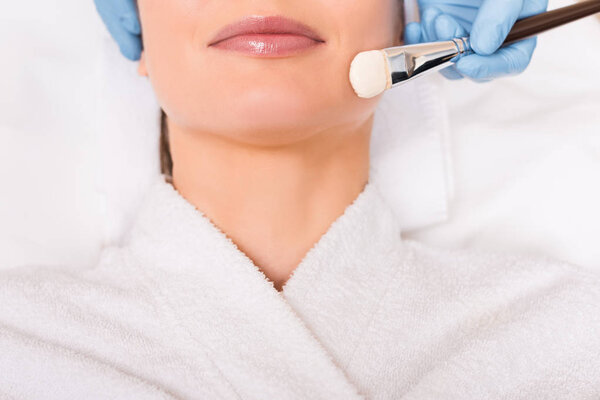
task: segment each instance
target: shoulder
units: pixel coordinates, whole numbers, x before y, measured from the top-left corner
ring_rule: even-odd
[[[472,294],[476,291],[490,291],[501,288],[505,290],[503,295],[509,295],[508,289],[512,288],[514,294],[553,288],[556,292],[571,288],[587,288],[586,293],[593,297],[600,296],[600,274],[589,269],[548,257],[490,251],[466,249],[453,249],[433,247],[413,240],[405,240],[403,243],[419,274],[434,285],[442,286],[447,290],[453,290],[458,294],[465,291]]]
[[[127,297],[127,294],[140,289],[142,281],[138,279],[130,279],[133,274],[129,271],[128,264],[133,260],[129,260],[128,253],[117,247],[111,247],[103,250],[97,263],[92,268],[83,268],[48,265],[31,265],[0,271],[0,295],[4,301],[8,301],[16,305],[23,303],[66,304],[77,299],[80,306],[105,299],[115,299]]]
[[[106,398],[174,399],[165,389],[173,379],[187,379],[188,368],[192,363],[205,366],[208,361],[196,356],[188,365],[187,356],[199,347],[197,343],[189,344],[186,333],[178,331],[168,312],[156,298],[153,285],[146,283],[140,271],[144,265],[131,264],[138,262],[127,249],[114,247],[104,250],[97,265],[88,269],[72,269],[44,266],[33,266],[0,272],[0,399],[6,389],[11,396],[49,399],[82,398],[72,393],[104,393]],[[193,389],[198,391],[202,381],[199,377]]]
[[[136,276],[127,266],[130,261],[127,253],[117,247],[104,249],[96,266],[88,269],[81,269],[52,266],[31,266],[15,268],[0,272],[0,331],[9,327],[15,331],[57,342],[72,340],[91,334],[108,338],[124,330],[143,330],[153,323],[155,311],[154,297],[140,276]]]
[[[598,274],[579,267],[547,258],[531,257],[479,251],[435,248],[415,241],[403,241],[404,254],[371,323],[370,332],[362,346],[365,359],[376,359],[378,364],[387,366],[379,373],[401,369],[409,371],[410,380],[398,381],[397,389],[408,392],[406,398],[431,398],[440,393],[449,398],[587,398],[600,389],[600,379],[597,374],[600,364],[600,282]]]
[[[441,307],[456,307],[456,310],[488,318],[505,318],[510,319],[551,317],[558,324],[557,329],[568,329],[563,322],[573,318],[589,316],[579,321],[582,330],[590,332],[595,329],[600,330],[600,285],[600,274],[582,267],[547,257],[461,249],[440,249],[417,242],[407,242],[411,260],[411,275],[420,289],[429,296],[431,302],[438,302]],[[396,283],[402,285],[401,280]]]

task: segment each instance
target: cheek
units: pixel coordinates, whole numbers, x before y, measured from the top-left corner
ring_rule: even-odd
[[[335,18],[335,22],[342,34],[340,38],[340,47],[348,49],[355,54],[361,51],[391,47],[394,43],[394,39],[401,34],[399,30],[403,23],[399,21],[400,13],[400,0],[361,0],[349,1],[337,0],[332,3],[331,15]]]
[[[149,78],[159,102],[168,115],[184,106],[190,88],[196,85],[196,76],[201,76],[201,70],[194,71],[195,65],[189,65],[190,39],[194,33],[195,22],[192,14],[186,13],[185,1],[173,1],[166,5],[160,0],[140,0],[139,4],[140,16],[142,23],[144,46],[144,57]]]

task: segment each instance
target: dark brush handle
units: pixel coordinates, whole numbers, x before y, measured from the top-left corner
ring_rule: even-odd
[[[503,46],[534,36],[554,28],[568,23],[594,14],[600,12],[600,0],[589,0],[587,1],[578,3],[570,6],[564,7],[522,19],[517,21],[514,25],[503,44]]]

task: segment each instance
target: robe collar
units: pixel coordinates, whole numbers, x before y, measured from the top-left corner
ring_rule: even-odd
[[[366,265],[360,260],[376,260],[376,254],[386,254],[400,242],[400,226],[393,212],[374,183],[370,182],[305,256],[280,293],[247,256],[205,215],[180,195],[161,175],[148,191],[125,243],[143,274],[172,315],[175,323],[199,344],[236,392],[258,397],[273,390],[273,397],[285,398],[281,393],[287,393],[290,398],[363,398],[327,349],[321,344],[287,300],[286,295],[298,302],[318,286],[320,277],[343,277],[359,267],[363,271]],[[366,266],[378,267],[376,261]]]

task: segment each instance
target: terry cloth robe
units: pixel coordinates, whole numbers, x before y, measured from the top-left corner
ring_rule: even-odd
[[[33,267],[3,272],[0,276],[0,399],[406,399],[600,399],[600,283],[597,277],[572,265],[541,259],[437,249],[403,239],[396,218],[375,184],[370,182],[305,256],[281,292],[226,235],[161,177],[152,185],[123,246],[106,248],[97,267],[77,271],[52,267]]]

